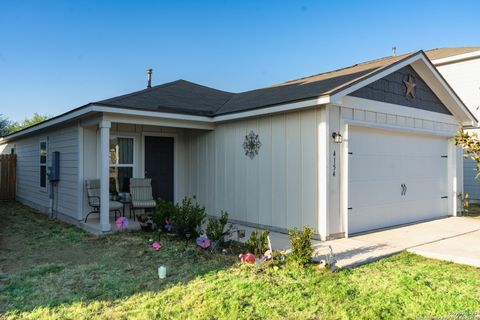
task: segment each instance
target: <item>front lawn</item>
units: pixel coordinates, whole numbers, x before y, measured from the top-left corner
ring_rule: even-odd
[[[94,237],[74,227],[58,222],[48,222],[45,216],[21,205],[13,203],[0,203],[0,312],[2,318],[99,319],[133,318],[146,319],[201,319],[274,318],[303,319],[324,318],[328,319],[357,318],[373,319],[380,318],[415,318],[419,316],[443,316],[466,312],[480,311],[480,271],[476,268],[428,259],[405,253],[351,270],[342,270],[334,274],[312,268],[301,270],[290,267],[274,268],[269,266],[262,268],[238,264],[236,254],[223,255],[200,252],[191,245],[186,251],[184,242],[162,239],[162,249],[157,252],[147,246],[148,233],[127,233]],[[168,277],[164,280],[158,280],[157,267],[162,264],[167,266]]]

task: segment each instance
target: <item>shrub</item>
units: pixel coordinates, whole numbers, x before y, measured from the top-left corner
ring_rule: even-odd
[[[201,207],[196,203],[192,203],[192,199],[185,197],[180,205],[177,204],[177,208],[175,212],[174,221],[177,226],[179,235],[187,239],[187,234],[189,234],[190,238],[194,239],[199,236],[200,230],[199,230],[205,219],[206,215],[205,211],[205,207]]]
[[[288,258],[295,263],[301,266],[305,266],[311,263],[313,251],[314,251],[311,245],[311,237],[313,234],[313,229],[307,226],[306,225],[301,233],[295,227],[294,230],[290,230],[288,236],[290,241],[291,247],[291,253]]]
[[[176,213],[177,208],[176,207],[172,202],[167,201],[160,198],[158,198],[156,202],[157,204],[153,214],[152,219],[158,227],[158,228],[163,229],[165,225],[166,220],[174,220]]]
[[[260,235],[260,232],[257,228],[254,232],[253,230],[250,237],[245,244],[249,253],[252,253],[256,255],[263,254],[268,248],[268,242],[269,230],[264,230]]]
[[[208,221],[206,232],[207,238],[213,241],[218,241],[222,242],[225,235],[229,234],[231,232],[232,226],[230,225],[227,226],[228,218],[228,212],[222,211],[219,218],[214,217],[210,217]],[[225,230],[226,225],[227,229]]]

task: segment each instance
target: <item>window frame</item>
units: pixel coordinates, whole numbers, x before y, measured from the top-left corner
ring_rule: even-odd
[[[39,180],[38,185],[41,191],[46,192],[47,192],[48,188],[48,148],[49,150],[48,142],[48,138],[43,138],[39,140],[38,145],[39,151],[38,155],[39,175]],[[42,169],[40,168],[45,167],[45,186],[41,186],[42,179],[41,175]],[[42,151],[42,146],[43,142],[45,145],[45,163],[42,163],[41,155]]]
[[[132,147],[132,163],[130,164],[113,164],[109,162],[109,172],[111,168],[132,168],[132,178],[136,177],[136,161],[137,156],[135,151],[136,145],[136,136],[134,135],[122,134],[116,133],[110,135],[109,144],[109,153],[110,151],[110,141],[114,139],[119,138],[132,139],[133,144]]]

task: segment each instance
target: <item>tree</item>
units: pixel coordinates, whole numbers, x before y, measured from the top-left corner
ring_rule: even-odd
[[[9,129],[11,125],[11,122],[6,118],[4,118],[0,113],[0,137],[7,135],[9,133]]]
[[[476,161],[476,165],[477,173],[475,179],[479,179],[480,175],[480,141],[477,133],[473,132],[471,133],[460,130],[454,137],[456,146],[461,146],[464,151],[464,157],[469,158]]]
[[[41,115],[37,113],[34,113],[32,117],[24,119],[23,122],[15,122],[11,123],[8,127],[8,133],[13,133],[20,130],[24,129],[42,122],[50,118],[50,116],[48,115]]]

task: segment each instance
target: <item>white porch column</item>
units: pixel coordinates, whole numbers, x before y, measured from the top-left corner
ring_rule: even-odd
[[[330,199],[329,184],[330,180],[329,173],[329,158],[330,150],[329,123],[330,109],[327,107],[322,107],[317,113],[317,135],[318,139],[317,143],[318,175],[317,174],[318,194],[317,198],[318,204],[318,230],[321,240],[326,241],[329,234],[329,213]]]
[[[109,150],[110,132],[111,122],[109,121],[103,120],[99,122],[100,134],[100,162],[99,166],[100,178],[100,229],[105,232],[111,230],[111,226],[109,220]]]

